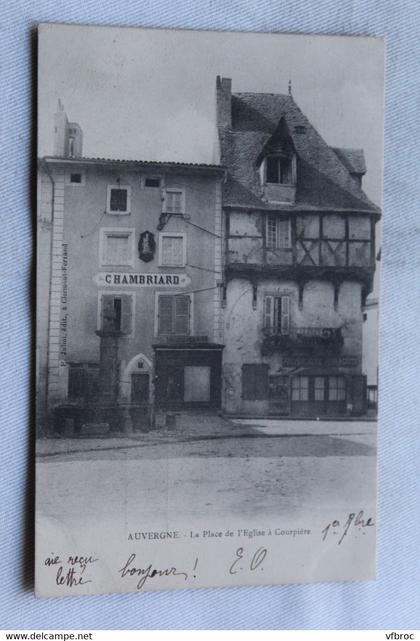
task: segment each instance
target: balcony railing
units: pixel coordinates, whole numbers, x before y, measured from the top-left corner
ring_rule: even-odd
[[[287,331],[283,331],[273,328],[265,328],[262,346],[263,353],[268,354],[276,350],[289,354],[302,352],[310,354],[336,354],[340,352],[344,343],[341,328],[309,327],[302,327],[298,328],[292,328]]]

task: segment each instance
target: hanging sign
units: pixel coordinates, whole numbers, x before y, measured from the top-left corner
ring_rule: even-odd
[[[187,274],[161,273],[148,273],[100,272],[94,276],[94,282],[101,287],[186,287],[191,283],[191,279]]]

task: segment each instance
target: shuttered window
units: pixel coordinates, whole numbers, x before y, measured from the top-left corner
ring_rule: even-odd
[[[102,246],[102,265],[117,265],[122,266],[127,265],[131,265],[133,257],[132,256],[132,247],[131,232],[110,232],[104,231]]]
[[[271,296],[266,296],[264,300],[264,328],[274,333],[288,334],[290,329],[290,296],[287,295],[279,297]]]
[[[242,365],[242,398],[246,400],[264,400],[268,398],[269,392],[269,388],[268,365],[259,363],[260,364],[246,364]]]
[[[185,238],[181,235],[176,235],[162,234],[160,241],[161,241],[160,254],[160,264],[163,266],[184,266],[184,248]]]
[[[132,316],[133,300],[132,295],[125,294],[115,295],[102,294],[101,299],[101,330],[105,332],[122,332],[126,334],[131,334],[133,329]]]
[[[165,195],[165,208],[167,213],[181,214],[185,213],[184,198],[184,191],[180,189],[167,189]]]
[[[169,334],[190,335],[190,313],[191,303],[189,295],[160,295],[158,298],[158,335]]]

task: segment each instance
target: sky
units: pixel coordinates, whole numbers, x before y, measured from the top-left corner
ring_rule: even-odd
[[[318,36],[98,27],[47,24],[40,27],[39,44],[38,105],[38,151],[40,156],[53,154],[53,117],[60,97],[70,121],[78,122],[84,132],[83,155],[109,158],[212,163],[218,162],[216,122],[215,85],[217,75],[232,78],[232,92],[287,93],[290,79],[295,101],[330,146],[364,148],[368,171],[363,182],[365,192],[377,205],[382,203],[384,44],[379,38],[332,36]]]

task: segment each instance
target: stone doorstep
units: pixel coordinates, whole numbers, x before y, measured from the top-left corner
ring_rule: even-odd
[[[97,423],[91,422],[93,423],[85,423],[81,425],[80,432],[80,436],[99,436],[108,435],[110,431],[110,427],[109,423]]]

